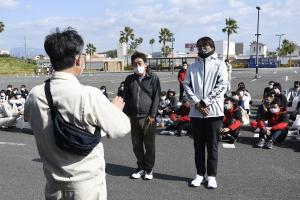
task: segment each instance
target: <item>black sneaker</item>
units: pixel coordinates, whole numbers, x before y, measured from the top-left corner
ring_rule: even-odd
[[[273,145],[273,143],[272,139],[271,139],[267,141],[265,145],[265,148],[270,149],[272,149]]]
[[[265,140],[262,138],[261,138],[256,145],[257,147],[261,148],[265,146]]]

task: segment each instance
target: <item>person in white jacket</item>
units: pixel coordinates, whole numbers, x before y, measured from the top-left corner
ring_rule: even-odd
[[[208,37],[202,37],[197,42],[198,52],[199,58],[197,62],[193,64],[188,68],[184,84],[184,88],[187,95],[194,105],[191,108],[189,116],[191,117],[192,129],[194,139],[195,159],[197,174],[195,178],[191,183],[191,185],[196,187],[201,185],[201,184],[205,179],[205,175],[207,172],[208,188],[217,188],[216,176],[217,174],[218,152],[219,131],[223,123],[224,109],[224,95],[227,89],[227,80],[228,82],[227,68],[224,62],[219,60],[217,55],[215,52],[215,46],[213,40]],[[205,154],[205,147],[207,150],[207,160]]]
[[[53,104],[61,114],[64,120],[90,133],[94,133],[96,129],[100,129],[106,133],[108,137],[113,138],[124,136],[131,131],[129,118],[122,111],[124,104],[122,97],[116,97],[112,103],[107,99],[99,89],[93,87],[80,84],[78,77],[84,69],[84,57],[82,53],[84,45],[82,37],[73,29],[69,28],[62,32],[58,31],[47,36],[44,44],[45,50],[50,58],[52,66],[55,71],[50,80],[50,88],[53,100]],[[42,84],[35,87],[31,90],[25,103],[24,118],[30,123],[33,130],[36,141],[37,147],[43,166],[44,173],[46,180],[45,196],[46,200],[53,200],[57,199],[72,200],[86,199],[91,200],[107,200],[105,173],[105,165],[103,145],[101,141],[86,155],[81,155],[63,150],[55,143],[54,130],[50,109],[46,97],[44,88],[45,84]]]

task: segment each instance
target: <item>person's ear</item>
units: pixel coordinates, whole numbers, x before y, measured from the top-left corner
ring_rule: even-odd
[[[82,62],[81,64],[81,59],[79,55],[77,56],[75,56],[75,65],[77,66],[81,66]]]

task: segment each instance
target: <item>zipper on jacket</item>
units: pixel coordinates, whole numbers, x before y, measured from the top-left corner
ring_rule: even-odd
[[[206,63],[205,58],[203,58],[204,66],[204,71],[203,84],[203,97],[201,98],[204,98],[204,93],[205,95],[204,91],[205,93],[205,71]]]
[[[140,86],[138,86],[137,100],[137,116],[139,112],[139,101],[140,97],[139,99],[140,95]],[[138,81],[140,81],[139,79]]]

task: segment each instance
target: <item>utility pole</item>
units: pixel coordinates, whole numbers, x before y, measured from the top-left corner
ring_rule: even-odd
[[[259,78],[258,71],[258,56],[259,40],[259,36],[262,34],[259,34],[259,11],[262,9],[258,6],[255,8],[258,10],[257,25],[257,33],[254,35],[257,37],[256,44],[256,72],[255,77],[256,79]]]
[[[173,33],[172,36],[171,40],[172,44],[172,74],[174,74],[174,45],[173,47],[175,40]]]
[[[280,61],[279,57],[280,49],[281,41],[281,37],[285,35],[286,34],[276,34],[275,36],[279,37],[279,41],[278,52],[278,67],[280,67]]]
[[[24,36],[24,57],[26,61],[27,55],[27,49],[26,40],[26,36]]]

